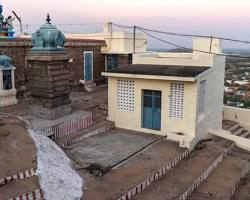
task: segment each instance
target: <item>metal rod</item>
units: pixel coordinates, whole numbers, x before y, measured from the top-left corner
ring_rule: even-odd
[[[135,47],[136,43],[136,28],[138,27],[134,26],[133,27],[133,53],[137,52],[136,51],[136,45]]]

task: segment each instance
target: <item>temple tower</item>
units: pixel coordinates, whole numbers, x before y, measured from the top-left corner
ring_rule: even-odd
[[[4,16],[2,15],[3,9],[3,7],[0,2],[0,39],[12,39],[14,38],[14,34],[12,22],[14,19],[10,16],[5,19],[4,20]]]
[[[27,57],[27,61],[31,77],[30,84],[31,97],[32,97],[31,111],[34,116],[45,119],[53,120],[57,118],[62,117],[71,113],[71,102],[69,96],[70,92],[69,83],[69,75],[68,62],[69,58],[65,48],[64,49],[65,37],[62,32],[57,29],[52,23],[48,14],[45,24],[37,31],[32,35],[32,42],[34,46],[30,51]]]

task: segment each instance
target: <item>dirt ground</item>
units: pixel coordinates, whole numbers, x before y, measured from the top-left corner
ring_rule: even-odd
[[[102,177],[95,177],[87,172],[86,170],[81,170],[80,173],[84,178],[86,182],[86,190],[84,191],[84,195],[82,199],[87,200],[115,200],[120,197],[124,194],[130,189],[143,181],[152,174],[155,170],[159,169],[177,156],[182,153],[185,149],[179,147],[178,143],[172,142],[165,140],[163,140],[156,144],[155,144],[139,154],[132,158],[127,162],[117,168],[112,170],[106,174]]]
[[[235,194],[233,199],[236,200],[249,200],[250,198],[250,173],[248,173],[246,177],[242,180],[242,184],[240,186],[237,190]]]
[[[223,161],[212,173],[209,177],[195,192],[189,199],[192,200],[218,200],[225,199],[232,189],[233,185],[235,185],[239,179],[241,171],[247,163],[250,158],[250,153],[246,152],[235,147],[228,155]],[[243,200],[243,198],[238,198],[239,200]],[[245,200],[250,199],[249,196]]]
[[[32,168],[36,168],[36,153],[35,146],[32,140],[24,127],[24,123],[14,118],[8,117],[2,117],[0,123],[0,178],[4,178]],[[34,189],[39,188],[38,179],[35,177],[28,179],[18,182],[8,184],[0,188],[0,199],[2,200],[14,197],[21,192],[29,192]]]
[[[71,101],[71,105],[74,111],[92,111],[101,104],[104,103],[106,104],[108,101],[108,96],[107,85],[101,85],[97,87],[96,86],[96,90],[92,92],[86,92],[82,87],[80,90],[71,92],[70,97]],[[18,104],[1,108],[0,107],[0,112],[6,113],[18,116],[27,116],[29,120],[30,111],[29,113],[29,106],[31,102],[31,98],[29,96],[28,98],[22,99],[18,99]]]
[[[98,87],[97,86],[96,91],[90,92],[80,91],[72,92],[70,96],[72,106],[74,109],[83,110],[90,110],[94,108],[92,107],[99,106],[99,104],[106,103],[108,102],[108,94],[107,85],[102,85]]]
[[[208,167],[219,155],[225,148],[224,141],[219,140],[217,141],[211,141],[206,143],[206,147],[201,150],[197,150],[191,153],[191,155],[186,159],[185,159],[180,163],[171,171],[165,176],[154,183],[141,193],[133,198],[134,199],[139,200],[143,199],[144,200],[171,200],[176,199],[181,196],[188,186],[194,182]]]

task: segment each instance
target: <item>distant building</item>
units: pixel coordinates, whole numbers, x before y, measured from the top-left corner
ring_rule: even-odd
[[[231,84],[234,82],[231,80],[226,80],[226,83]]]
[[[108,120],[115,122],[116,127],[134,130],[157,135],[167,136],[169,140],[179,141],[181,146],[192,147],[201,139],[206,137],[210,129],[222,129],[222,123],[223,99],[225,67],[225,57],[198,52],[188,53],[148,53],[134,54],[133,59],[133,64],[124,66],[120,68],[101,73],[108,78]],[[195,38],[193,44],[194,49],[206,51],[210,48],[210,38]],[[213,39],[211,47],[211,52],[216,53],[221,53],[221,45],[219,39]]]
[[[80,34],[68,34],[67,37],[78,39],[84,39],[82,38],[88,39],[103,40],[106,42],[106,46],[105,46],[101,49],[101,53],[105,55],[105,69],[107,70],[111,70],[117,68],[120,66],[128,64],[132,64],[132,54],[135,52],[146,52],[147,50],[147,39],[145,34],[140,33],[136,33],[134,41],[134,34],[129,32],[119,31],[121,32],[115,32],[113,29],[112,23],[108,22],[109,23],[105,23],[103,28],[103,32],[98,33]]]
[[[245,80],[243,81],[234,81],[234,84],[243,85],[248,85],[249,83],[250,82]]]
[[[235,95],[240,96],[245,96],[245,91],[237,91],[235,94]]]
[[[232,93],[233,91],[233,89],[229,87],[224,87],[224,91],[227,93]]]

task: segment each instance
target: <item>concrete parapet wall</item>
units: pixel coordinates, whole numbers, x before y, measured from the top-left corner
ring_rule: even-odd
[[[209,130],[209,134],[210,133],[214,135],[218,136],[231,141],[235,142],[236,146],[238,146],[238,147],[247,151],[250,151],[250,139],[245,138],[238,136],[236,136],[232,134],[228,131],[222,130]]]
[[[229,120],[237,122],[242,126],[248,130],[249,132],[250,130],[250,109],[246,109],[238,108],[234,107],[224,106],[223,119],[225,120]]]

